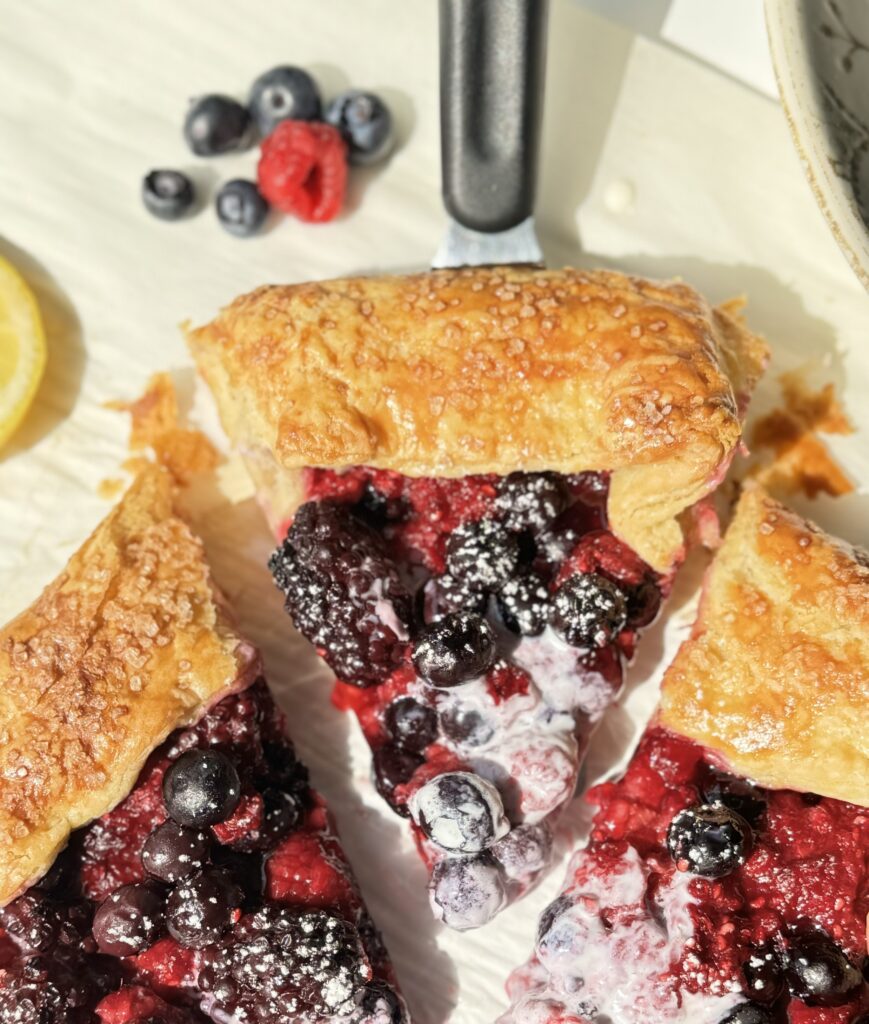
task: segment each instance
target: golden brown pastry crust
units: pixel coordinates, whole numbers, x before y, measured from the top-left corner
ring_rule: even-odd
[[[257,666],[257,654],[233,632],[211,585],[201,543],[173,510],[173,489],[166,472],[153,466],[138,477],[121,501],[34,604],[0,631],[0,906],[47,871],[71,831],[106,812],[129,793],[148,754],[175,728],[196,720],[209,705],[248,679]]]
[[[810,791],[869,807],[869,560],[780,505],[759,488],[746,489],[709,575],[694,634],[682,647],[664,678],[660,716],[664,725],[718,752],[733,769],[769,787]]]
[[[715,310],[684,284],[661,285],[616,273],[479,268],[402,277],[363,278],[261,288],[236,300],[208,325],[188,333],[190,348],[217,401],[224,426],[236,446],[268,476],[305,466],[336,467],[364,464],[417,476],[458,476],[480,472],[612,470],[610,517],[613,528],[656,568],[668,568],[683,539],[673,518],[708,492],[740,439],[740,411],[766,359],[766,346],[744,328],[732,309]]]

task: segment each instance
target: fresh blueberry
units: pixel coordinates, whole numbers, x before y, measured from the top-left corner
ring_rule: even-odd
[[[435,864],[430,881],[430,898],[436,915],[452,928],[461,931],[480,927],[488,922],[503,908],[507,901],[505,883],[499,867],[487,852],[474,857],[446,857]]]
[[[751,848],[752,838],[751,828],[741,816],[721,804],[692,806],[679,812],[673,819],[668,829],[667,844],[670,853],[678,868],[706,878],[717,878],[728,874],[744,862]]]
[[[409,696],[398,697],[387,707],[384,714],[384,723],[388,732],[396,744],[403,749],[421,754],[437,737],[437,715],[433,708]]]
[[[543,632],[547,622],[550,605],[550,594],[545,582],[535,573],[529,572],[519,574],[508,581],[497,594],[497,601],[500,614],[505,626],[514,633],[526,636],[536,636]]]
[[[320,118],[321,106],[320,94],[314,80],[305,70],[292,66],[278,66],[260,75],[252,85],[249,98],[249,109],[263,138],[270,134],[278,123],[284,120],[316,120]]]
[[[509,829],[500,795],[492,784],[478,776],[468,772],[449,772],[433,778],[413,794],[410,805],[412,817],[425,836],[439,847],[451,853],[474,854],[482,851],[507,833]]]
[[[212,94],[197,99],[192,102],[184,120],[183,133],[186,142],[195,155],[208,157],[242,149],[251,141],[251,117],[247,109],[235,100],[227,96]]]
[[[200,949],[219,940],[230,927],[232,912],[240,906],[242,901],[242,892],[222,869],[212,869],[194,874],[178,883],[170,895],[166,906],[166,924],[170,935],[183,946],[194,949]]]
[[[325,114],[325,120],[339,130],[348,145],[350,162],[359,165],[373,164],[385,158],[393,147],[394,141],[393,121],[390,111],[379,97],[374,94],[358,90],[350,90],[336,97],[329,105]]]
[[[161,220],[173,221],[184,217],[192,209],[195,199],[194,187],[189,177],[177,170],[165,169],[157,169],[148,173],[142,181],[142,196],[145,207],[153,215]]]
[[[239,237],[248,237],[257,233],[262,226],[269,212],[269,205],[253,182],[242,179],[234,179],[225,183],[218,192],[215,201],[215,206],[219,222],[229,233]]]
[[[472,589],[483,591],[498,590],[516,573],[519,559],[519,550],[516,536],[497,520],[484,519],[479,521],[465,523],[457,527],[449,537],[446,544],[446,559],[449,572]]]
[[[185,753],[167,769],[163,783],[163,794],[166,807],[171,818],[180,824],[196,828],[201,828],[221,822],[230,817],[237,806],[240,798],[240,782],[237,770],[227,756],[215,749],[196,749]]]
[[[768,1009],[756,1003],[745,1002],[738,1005],[729,1012],[720,1020],[719,1024],[773,1024],[774,1018]]]
[[[125,957],[139,953],[150,947],[160,935],[164,921],[164,894],[154,883],[142,882],[122,886],[110,895],[99,907],[94,917],[93,934],[101,952],[114,956]]]
[[[823,931],[813,931],[799,936],[790,943],[785,969],[785,977],[792,996],[801,1000],[809,1006],[834,1006],[846,1003],[863,980],[860,970],[854,966],[841,948]]]
[[[603,647],[614,640],[625,626],[627,618],[626,600],[622,591],[611,581],[596,573],[571,575],[556,591],[553,601],[550,622],[557,632],[571,645],[586,647]]]
[[[464,612],[457,612],[445,616],[420,631],[414,643],[412,657],[414,666],[425,681],[436,687],[453,687],[484,673],[493,663],[496,651],[496,641],[494,631],[487,621],[480,616]]]
[[[143,865],[149,874],[165,882],[172,883],[202,868],[208,855],[209,841],[205,833],[179,825],[170,819],[155,828],[145,841],[141,856]]]
[[[499,482],[496,504],[506,526],[513,531],[529,530],[536,534],[541,531],[566,508],[569,496],[564,480],[557,474],[548,472],[538,473],[513,472]]]

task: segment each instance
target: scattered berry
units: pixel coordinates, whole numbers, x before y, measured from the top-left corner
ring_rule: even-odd
[[[768,1009],[756,1003],[745,1002],[740,1004],[722,1018],[719,1024],[773,1024],[774,1018]]]
[[[206,834],[198,830],[185,827],[171,820],[167,820],[152,831],[146,840],[142,850],[142,863],[149,874],[167,883],[173,883],[202,868],[207,858],[210,844]]]
[[[478,521],[465,523],[457,527],[447,540],[446,549],[446,559],[449,572],[473,589],[480,591],[499,590],[515,573],[518,566],[519,552],[517,539],[504,525],[493,519],[483,519]]]
[[[374,751],[372,767],[375,787],[381,796],[395,812],[406,818],[410,813],[404,802],[396,800],[394,792],[395,788],[408,782],[416,771],[424,762],[423,757],[408,750],[403,750],[391,744],[385,744]]]
[[[192,180],[180,171],[168,169],[151,170],[144,178],[142,184],[142,198],[147,211],[162,220],[172,221],[180,219],[190,212],[196,199]]]
[[[437,724],[437,715],[433,708],[409,696],[403,696],[394,701],[385,709],[384,722],[386,728],[396,745],[411,752],[422,754],[428,746],[436,740],[438,731]]]
[[[240,906],[242,899],[242,892],[221,869],[198,872],[178,883],[170,895],[166,907],[166,923],[170,936],[186,948],[201,949],[219,940],[230,927],[232,912]]]
[[[293,120],[280,121],[270,136],[263,140],[258,168],[258,182],[261,193],[275,207],[308,222],[325,222],[335,218],[343,206],[347,176],[346,146],[336,129],[327,124]]]
[[[478,710],[473,707],[455,703],[451,701],[439,712],[440,726],[446,738],[459,746],[474,747],[485,746],[495,735],[495,725]]]
[[[632,629],[639,629],[650,625],[656,618],[661,606],[662,598],[661,592],[655,581],[647,579],[636,586],[620,584],[625,594],[627,607],[627,626]]]
[[[754,829],[758,827],[767,805],[766,800],[761,791],[747,780],[733,776],[718,770],[710,770],[707,778],[701,787],[701,794],[706,804],[720,804],[736,812]]]
[[[550,608],[550,594],[545,582],[537,574],[530,572],[520,574],[510,579],[497,594],[497,602],[502,621],[507,628],[513,632],[525,636],[536,636],[543,632],[548,619]]]
[[[525,824],[516,826],[489,848],[491,855],[500,866],[507,879],[527,884],[529,880],[537,876],[550,862],[552,851],[552,834],[545,823],[531,825]]]
[[[247,109],[235,100],[227,96],[212,94],[193,101],[186,115],[183,128],[184,139],[195,155],[208,157],[242,149],[249,143],[251,135],[251,118]]]
[[[394,144],[393,121],[390,111],[379,97],[371,93],[353,89],[340,95],[329,104],[325,114],[325,120],[339,131],[348,145],[350,162],[359,165],[366,165],[378,162],[388,155]]]
[[[269,135],[280,122],[285,120],[308,121],[320,119],[321,103],[319,91],[312,77],[303,69],[292,66],[277,66],[259,76],[252,85],[249,98],[249,108],[262,138]]]
[[[430,881],[430,897],[435,914],[451,928],[462,931],[480,927],[493,918],[506,904],[506,893],[504,880],[497,865],[487,852],[474,857],[446,857],[435,864]]]
[[[48,899],[37,890],[31,889],[14,900],[0,911],[0,925],[23,946],[33,952],[49,952],[57,942],[61,924],[61,917],[58,911],[59,905]]]
[[[376,980],[367,985],[358,1008],[351,1019],[350,1024],[408,1024],[409,1019],[406,1008],[401,998],[394,989],[382,981]]]
[[[372,974],[357,931],[350,924],[323,910],[306,911],[289,907],[269,906],[243,917],[227,937],[204,951],[199,983],[211,996],[217,1009],[226,1017],[277,1024],[293,1024],[297,1021],[352,1014]]]
[[[767,945],[753,950],[743,967],[746,994],[754,1000],[765,1003],[772,1003],[782,991],[783,981],[779,952],[772,946]]]
[[[215,206],[219,222],[230,233],[238,237],[248,237],[257,233],[264,223],[270,207],[253,182],[242,179],[234,179],[225,183],[218,192],[215,201]]]
[[[406,650],[407,628],[411,621],[411,600],[379,536],[354,515],[346,505],[327,501],[306,503],[298,510],[284,543],[272,556],[269,565],[278,586],[286,594],[286,607],[298,630],[316,646],[335,673],[344,681],[361,687],[380,684],[399,665]]]
[[[554,596],[550,621],[554,628],[569,644],[586,647],[604,647],[615,639],[626,623],[627,614],[624,594],[616,585],[601,575],[592,573],[570,577],[559,587]]]
[[[456,612],[445,616],[420,631],[414,644],[412,657],[414,666],[425,681],[436,687],[452,687],[485,673],[494,661],[496,649],[495,634],[488,622],[478,615],[462,612]]]
[[[463,580],[446,574],[428,579],[419,590],[417,599],[420,610],[420,618],[426,623],[435,622],[446,614],[463,611],[484,615],[488,606],[489,598],[487,593],[474,590]]]
[[[164,894],[154,883],[144,882],[125,885],[113,892],[100,906],[96,912],[93,924],[93,935],[101,951],[114,956],[123,957],[137,954],[149,948],[157,939],[162,931],[164,920]]]
[[[722,805],[700,805],[682,810],[673,819],[667,833],[667,843],[668,849],[678,869],[709,878],[717,878],[728,874],[744,862],[751,848],[752,836],[749,824],[735,812]]]
[[[507,528],[514,531],[528,530],[536,534],[545,529],[566,507],[569,496],[562,477],[554,473],[529,473],[515,472],[500,480],[496,505]]]
[[[163,782],[163,795],[168,814],[179,824],[197,828],[202,828],[223,821],[233,813],[240,800],[240,781],[236,768],[226,755],[215,749],[197,749],[186,752],[166,770]]]
[[[410,802],[411,814],[424,835],[442,849],[452,853],[474,854],[480,852],[507,833],[509,829],[500,795],[493,785],[479,776],[468,772],[449,772],[431,779],[415,793]]]
[[[785,968],[785,977],[792,996],[811,1006],[835,1006],[846,1002],[863,980],[861,973],[851,962],[842,949],[824,932],[815,931],[799,936],[791,941]]]

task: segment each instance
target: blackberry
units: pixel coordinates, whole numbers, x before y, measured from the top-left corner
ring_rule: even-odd
[[[525,636],[536,636],[543,632],[547,622],[550,605],[550,596],[547,586],[539,575],[532,573],[524,573],[514,577],[503,586],[497,595],[498,608],[504,625],[513,632]]]
[[[268,562],[276,583],[286,596],[286,608],[300,632],[315,645],[332,669],[342,680],[363,687],[381,683],[401,661],[411,619],[411,599],[383,545],[382,539],[341,503],[326,501],[306,503],[298,511],[284,542]]]
[[[92,1006],[118,982],[117,971],[103,965],[102,958],[92,957],[86,965],[82,959],[34,956],[6,966],[0,974],[0,1024],[91,1024],[93,1018]]]
[[[398,698],[389,704],[384,713],[384,725],[397,746],[405,750],[420,754],[437,739],[437,715],[434,709],[410,696],[404,696]]]
[[[841,948],[825,933],[819,930],[799,935],[790,942],[785,967],[785,976],[791,995],[809,1006],[838,1006],[848,1001],[863,981],[861,971],[854,966]]]
[[[461,580],[472,589],[480,591],[498,590],[516,573],[519,560],[519,550],[517,538],[499,521],[492,519],[483,519],[475,522],[464,523],[456,528],[446,541],[446,560],[449,573]]]
[[[513,472],[500,481],[495,505],[508,529],[518,532],[528,530],[535,534],[540,532],[563,511],[569,501],[569,493],[562,478],[557,474],[549,472],[533,473]]]
[[[36,889],[31,889],[14,900],[0,911],[0,925],[25,948],[33,952],[49,952],[58,940],[61,923],[61,917],[56,903],[48,899]]]
[[[585,647],[604,647],[615,639],[626,623],[627,614],[625,597],[620,588],[604,577],[594,573],[573,575],[556,591],[553,601],[550,621],[554,628],[569,644]]]
[[[481,615],[485,614],[490,599],[487,592],[474,590],[463,580],[446,573],[438,577],[432,577],[421,586],[417,593],[418,618],[424,623],[428,624],[437,621],[450,613],[463,611]]]
[[[475,774],[467,772],[448,772],[434,778],[421,787],[413,796],[410,803],[412,816],[424,835],[439,847],[451,853],[477,854],[506,834],[509,829],[500,795],[493,785]]]
[[[667,833],[667,847],[678,868],[708,878],[717,878],[728,874],[744,862],[751,848],[752,835],[750,826],[739,814],[720,804],[714,805],[701,805],[684,809],[673,818]]]
[[[699,788],[705,804],[720,804],[739,814],[753,829],[757,828],[766,810],[767,802],[762,792],[747,780],[735,777],[717,769],[710,769],[707,777]]]
[[[487,621],[480,616],[462,612],[450,614],[421,630],[414,643],[412,657],[414,666],[424,680],[436,687],[452,687],[485,673],[495,660],[496,642],[494,631]]]
[[[271,905],[241,919],[230,934],[204,951],[199,985],[212,996],[215,1008],[238,1019],[289,1024],[319,1016],[328,1017],[353,1014],[371,974],[371,969],[363,950],[358,933],[350,924],[323,910],[308,911]]]
[[[403,750],[392,744],[386,744],[373,751],[372,768],[375,787],[381,796],[395,812],[404,817],[409,816],[409,811],[404,803],[396,800],[394,793],[396,787],[409,781],[418,767],[424,763],[423,756],[408,750]]]

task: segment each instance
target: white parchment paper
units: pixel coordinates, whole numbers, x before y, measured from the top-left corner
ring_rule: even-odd
[[[17,262],[38,292],[49,334],[50,362],[35,410],[0,459],[0,620],[7,620],[36,596],[107,510],[97,484],[121,473],[128,424],[101,403],[140,394],[151,371],[173,369],[183,391],[192,392],[189,363],[176,325],[205,318],[233,296],[258,284],[425,266],[443,226],[439,194],[436,5],[428,0],[294,0],[221,5],[203,0],[90,0],[86,3],[0,0],[0,252]],[[818,379],[833,379],[860,433],[835,441],[835,451],[861,488],[850,497],[816,503],[817,518],[855,540],[869,541],[866,439],[869,430],[867,302],[813,204],[777,104],[683,55],[644,41],[563,1],[553,8],[539,219],[550,264],[603,262],[659,276],[680,274],[716,299],[747,293],[749,321],[771,339],[776,356],[757,408],[777,401],[776,372],[809,363]],[[417,1024],[484,1024],[498,1016],[507,972],[531,949],[536,916],[559,887],[561,866],[535,894],[477,933],[456,935],[439,928],[429,917],[420,867],[399,823],[371,792],[366,749],[354,724],[329,706],[327,675],[305,645],[293,639],[264,566],[271,542],[251,500],[228,504],[216,492],[202,501],[198,515],[218,577],[251,637],[263,648],[270,676],[318,787],[329,797],[373,914],[384,932]],[[221,179],[253,175],[254,153],[198,162],[182,146],[180,126],[187,97],[210,90],[243,95],[255,74],[279,61],[307,65],[330,94],[350,84],[381,90],[399,116],[401,147],[385,168],[355,176],[347,215],[327,227],[280,221],[259,239],[239,241],[222,232],[209,207],[187,223],[167,225],[147,217],[138,198],[142,174],[157,165],[187,168],[207,195]],[[689,624],[701,558],[684,572],[666,622],[648,633],[625,700],[598,732],[589,763],[589,781],[615,769],[653,706],[658,672]],[[589,814],[579,801],[569,813],[560,851],[583,834]],[[220,470],[224,487],[240,499],[249,492],[236,462]],[[193,414],[210,425],[214,414],[200,390]]]

